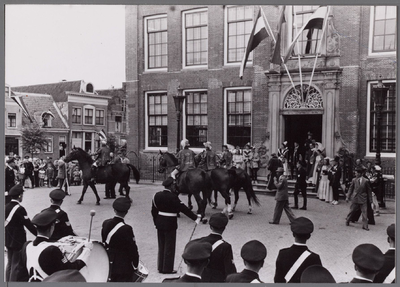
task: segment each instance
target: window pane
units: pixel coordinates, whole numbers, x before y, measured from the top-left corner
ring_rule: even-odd
[[[386,24],[385,31],[386,34],[394,34],[396,30],[396,19],[391,19],[393,20],[386,20]]]
[[[232,7],[228,8],[228,21],[235,21],[236,19],[236,7]]]
[[[379,51],[383,50],[383,46],[384,36],[375,36],[374,39],[374,44],[373,48],[375,51]]]
[[[193,25],[193,17],[192,15],[194,14],[189,14],[191,13],[187,14],[186,15],[186,27],[189,27]]]
[[[375,20],[385,19],[385,8],[387,7],[383,6],[376,6],[375,9]]]
[[[252,19],[253,17],[253,8],[250,6],[246,6],[245,11],[245,18],[248,19]]]
[[[392,18],[396,18],[396,6],[387,6],[386,13],[386,18],[388,19]]]
[[[236,29],[237,23],[230,23],[228,27],[228,34],[231,35],[236,35]]]
[[[206,25],[208,23],[207,16],[207,12],[202,12],[201,15],[201,25]]]
[[[375,22],[375,33],[373,34],[378,35],[383,35],[385,32],[384,27],[385,29],[385,21],[379,21]]]

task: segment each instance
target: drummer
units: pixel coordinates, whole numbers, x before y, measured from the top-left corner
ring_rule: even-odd
[[[64,191],[60,189],[53,189],[49,194],[51,205],[49,208],[42,210],[54,210],[58,215],[53,234],[50,238],[50,241],[57,241],[61,238],[67,236],[76,236],[73,230],[67,214],[64,210],[61,209],[61,206],[66,195]]]
[[[80,270],[81,268],[85,266],[90,254],[90,252],[93,247],[93,243],[89,242],[85,242],[82,252],[73,263],[69,261],[58,247],[49,241],[50,238],[54,230],[58,215],[54,210],[48,209],[50,210],[45,210],[34,216],[32,223],[37,227],[37,236],[35,240],[26,242],[21,251],[21,259],[18,268],[18,272],[17,281],[22,282],[41,282],[45,278],[54,273],[61,270],[72,269]]]

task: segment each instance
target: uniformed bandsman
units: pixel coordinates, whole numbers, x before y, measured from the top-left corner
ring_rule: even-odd
[[[64,270],[58,271],[47,277],[42,281],[44,282],[86,282],[86,280],[81,273],[77,270],[71,270],[73,269],[69,270]]]
[[[61,238],[67,236],[76,236],[73,230],[67,214],[67,213],[60,208],[66,195],[64,191],[60,189],[53,189],[49,194],[51,205],[49,208],[43,210],[51,209],[55,211],[58,215],[54,231],[50,238],[50,241],[57,241]]]
[[[73,269],[79,270],[85,266],[91,251],[93,247],[93,243],[89,242],[85,242],[82,252],[73,263],[69,261],[58,247],[53,245],[49,240],[54,230],[58,215],[53,209],[47,209],[38,214],[32,219],[32,223],[37,227],[37,236],[35,240],[26,242],[21,251],[21,259],[18,271],[18,281],[27,282],[41,282],[43,279],[60,270]]]
[[[169,177],[163,182],[164,190],[156,193],[153,198],[151,211],[154,223],[157,230],[158,240],[158,271],[163,274],[168,274],[177,273],[174,269],[174,264],[176,240],[177,218],[178,213],[181,212],[193,220],[196,220],[196,224],[200,223],[201,216],[193,213],[185,204],[181,202],[176,192],[173,177]]]
[[[102,236],[102,240],[105,244],[108,252],[110,263],[110,282],[132,282],[136,281],[134,274],[135,269],[138,267],[139,261],[139,255],[132,227],[124,222],[124,218],[131,206],[130,200],[125,197],[121,197],[114,201],[113,206],[115,214],[114,218],[106,220],[103,222],[101,234]]]
[[[389,244],[389,249],[384,255],[384,264],[382,268],[379,272],[375,277],[373,282],[376,283],[395,283],[395,275],[396,271],[395,266],[395,235],[396,231],[395,224],[391,224],[387,229],[387,236],[388,234],[387,240]]]
[[[310,266],[305,269],[301,276],[300,282],[303,283],[336,283],[336,282],[332,275],[327,269],[322,266],[318,265],[312,265],[314,266]]]
[[[231,274],[227,276],[226,282],[234,283],[263,283],[259,277],[259,270],[263,267],[264,263],[264,259],[266,258],[267,254],[267,250],[264,244],[257,240],[253,240],[244,244],[241,250],[241,256],[244,262],[245,268],[242,272],[238,273]]]
[[[384,261],[384,256],[379,248],[372,244],[362,244],[357,246],[354,250],[352,255],[352,259],[355,265],[356,275],[349,283],[373,283],[374,278],[379,271],[383,267]]]
[[[274,280],[275,283],[300,283],[300,279],[301,275],[306,268],[313,265],[322,265],[319,255],[309,250],[306,243],[314,229],[313,223],[308,218],[300,217],[294,220],[291,224],[291,228],[295,241],[291,247],[280,250],[276,262],[276,268]]]
[[[6,161],[5,176],[5,204],[9,203],[11,199],[8,193],[15,184],[15,178],[16,168],[15,159],[13,158],[11,158]]]
[[[236,269],[235,265],[233,261],[233,257],[232,246],[222,238],[222,234],[224,231],[229,221],[228,217],[223,213],[217,213],[210,216],[209,223],[211,232],[208,236],[198,239],[202,242],[209,242],[212,246],[212,251],[209,263],[205,269],[202,275],[202,282],[224,282],[228,274],[236,273]]]
[[[29,218],[25,209],[20,203],[23,201],[23,185],[19,184],[11,188],[9,192],[10,202],[5,207],[5,246],[7,249],[6,281],[16,281],[16,268],[19,264],[20,258],[19,253],[27,239],[24,227],[26,227],[31,233],[35,235],[37,234],[36,229]]]

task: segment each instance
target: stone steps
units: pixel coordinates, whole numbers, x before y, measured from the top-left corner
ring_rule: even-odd
[[[253,183],[253,188],[256,193],[266,194],[271,195],[275,195],[275,191],[272,191],[267,188],[267,178],[265,177],[258,177],[257,183]],[[294,191],[295,184],[296,180],[288,180],[288,187],[289,195],[292,195]],[[315,190],[315,187],[309,186],[307,188],[307,196],[310,197],[316,197],[317,194]]]

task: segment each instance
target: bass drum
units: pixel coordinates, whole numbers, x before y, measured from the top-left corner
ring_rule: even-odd
[[[109,265],[109,260],[108,255],[103,245],[97,241],[93,241],[89,241],[93,244],[93,248],[91,251],[85,266],[79,271],[83,276],[87,282],[107,282],[109,275],[110,270]],[[54,244],[58,246],[68,259],[69,261],[74,262],[81,253],[83,249],[85,242],[88,242],[88,239],[83,237],[69,236],[62,238]]]

